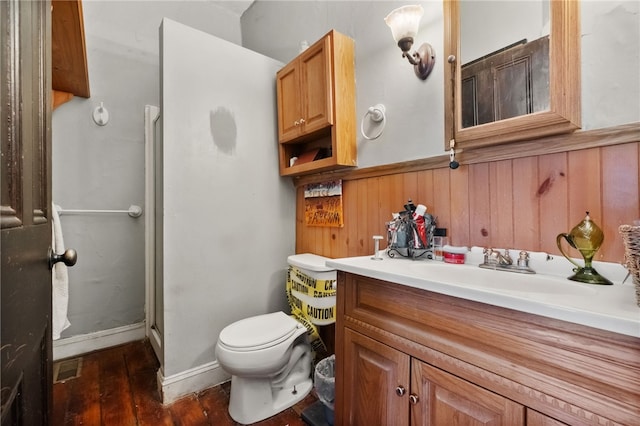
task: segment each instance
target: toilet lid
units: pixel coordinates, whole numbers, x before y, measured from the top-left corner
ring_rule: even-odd
[[[289,338],[298,328],[299,324],[296,320],[281,312],[260,315],[240,320],[224,328],[220,333],[219,339],[226,346],[237,350],[260,349],[275,345]]]

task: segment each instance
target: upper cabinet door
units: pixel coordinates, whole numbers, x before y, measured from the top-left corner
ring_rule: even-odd
[[[277,73],[277,79],[279,138],[279,142],[286,142],[322,129],[333,124],[333,103],[332,92],[333,85],[330,54],[331,48],[331,41],[328,36],[313,45],[294,60]]]
[[[291,140],[297,137],[300,132],[300,119],[302,115],[301,99],[300,94],[300,71],[296,60],[286,66],[278,72],[277,77],[278,127],[278,134],[280,142]]]
[[[330,54],[330,37],[326,37],[310,48],[301,55],[299,64],[301,72],[301,94],[303,117],[303,133],[310,133],[333,124],[332,98],[333,88]]]

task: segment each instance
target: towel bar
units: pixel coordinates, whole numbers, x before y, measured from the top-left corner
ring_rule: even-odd
[[[60,215],[67,214],[99,214],[122,213],[127,213],[130,217],[134,218],[138,218],[142,215],[143,211],[141,207],[137,205],[131,205],[128,210],[103,210],[81,209],[63,209],[60,205],[55,205],[56,209]]]

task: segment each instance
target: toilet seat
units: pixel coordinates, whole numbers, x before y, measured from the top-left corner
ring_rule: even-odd
[[[282,312],[277,312],[273,313],[260,315],[240,320],[224,328],[220,333],[219,338],[219,342],[226,347],[231,350],[240,352],[260,350],[275,346],[290,338],[302,326],[299,322]]]

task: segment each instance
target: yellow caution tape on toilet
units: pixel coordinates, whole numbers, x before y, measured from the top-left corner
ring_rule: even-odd
[[[318,351],[326,352],[327,348],[319,335],[317,327],[306,319],[300,312],[294,312],[292,315],[294,318],[307,328],[307,334],[311,349],[315,353],[320,352]]]
[[[317,324],[321,325],[335,323],[335,280],[318,280],[308,276],[295,267],[290,267],[287,274],[286,293],[291,308],[292,316],[307,328],[307,333],[313,352],[326,351],[327,349],[318,332]]]
[[[288,272],[287,287],[291,286],[291,290],[313,297],[327,297],[336,296],[336,279],[328,280],[321,280],[315,279],[305,274],[295,267],[290,267]]]
[[[288,271],[286,289],[288,298],[292,309],[296,309],[300,312],[313,323],[317,325],[326,325],[334,323],[336,318],[336,310],[335,303],[336,289],[334,288],[335,280],[318,280],[311,278],[294,267],[290,267]]]

